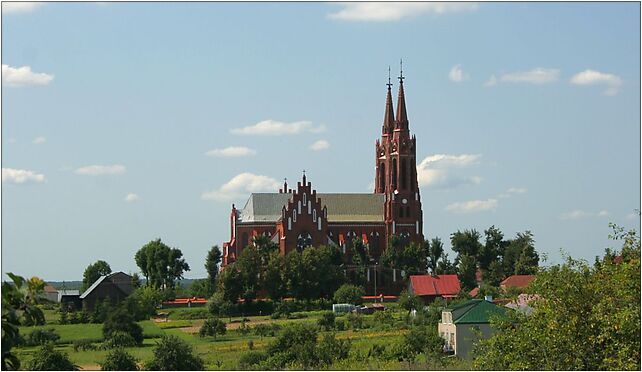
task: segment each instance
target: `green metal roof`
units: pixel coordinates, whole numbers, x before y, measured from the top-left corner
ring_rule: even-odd
[[[321,199],[321,205],[327,207],[328,215],[328,222],[384,222],[384,194],[332,193],[327,194],[317,194],[317,197]],[[276,222],[281,216],[282,207],[287,204],[288,200],[292,195],[287,193],[252,193],[249,198],[240,214],[240,222]]]
[[[504,316],[506,311],[505,309],[485,300],[477,299],[473,299],[457,306],[445,309],[445,311],[449,311],[452,313],[453,323],[458,324],[467,324],[490,323],[490,319],[494,316],[498,315],[500,316]]]

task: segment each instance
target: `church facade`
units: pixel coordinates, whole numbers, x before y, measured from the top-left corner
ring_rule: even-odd
[[[394,111],[391,89],[392,84],[388,83],[385,111],[380,139],[376,140],[374,158],[376,171],[374,193],[318,193],[307,179],[305,173],[294,189],[288,188],[287,182],[275,193],[251,193],[243,209],[237,209],[233,204],[230,216],[230,239],[223,244],[223,267],[234,262],[243,249],[250,244],[254,236],[265,235],[279,246],[282,255],[320,245],[337,245],[346,256],[346,262],[350,261],[350,248],[355,238],[361,239],[373,260],[373,270],[368,272],[368,280],[378,281],[381,289],[401,279],[398,272],[384,273],[377,266],[380,257],[386,249],[391,236],[396,235],[409,242],[423,242],[423,218],[420,192],[418,187],[416,165],[416,137],[410,133],[405,101],[403,74],[400,75],[396,115]]]

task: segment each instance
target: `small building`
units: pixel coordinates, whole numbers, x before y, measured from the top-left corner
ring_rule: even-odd
[[[107,298],[109,298],[112,304],[117,304],[131,294],[134,290],[131,276],[122,272],[117,272],[104,276],[102,276],[87,289],[80,297],[84,309],[91,311],[95,308],[96,304],[103,301]]]
[[[487,300],[473,299],[451,308],[447,308],[442,311],[442,317],[441,321],[438,325],[438,331],[440,335],[445,341],[445,350],[463,358],[469,358],[475,342],[480,339],[485,339],[490,337],[494,331],[490,325],[491,318],[495,316],[504,316],[506,312],[505,308],[498,306]]]
[[[521,289],[525,288],[535,279],[535,275],[512,275],[503,280],[500,284],[500,288],[505,292],[512,288],[517,288]]]
[[[178,298],[169,301],[165,301],[160,304],[162,309],[170,308],[187,307],[191,308],[192,307],[204,307],[207,303],[207,299],[203,298],[191,297],[193,298]]]
[[[79,310],[82,306],[82,301],[80,298],[80,290],[72,290],[62,289],[58,290],[57,301],[63,305],[68,308]]]
[[[46,284],[43,292],[39,297],[48,301],[53,302],[58,302],[58,290],[53,286],[49,284]]]
[[[418,296],[426,303],[432,302],[435,298],[440,297],[445,299],[457,297],[461,289],[460,281],[456,275],[448,274],[450,275],[438,275],[434,276],[430,275],[410,275],[409,291],[410,293]]]

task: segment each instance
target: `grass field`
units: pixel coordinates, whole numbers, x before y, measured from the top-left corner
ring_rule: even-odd
[[[275,337],[260,337],[251,332],[243,335],[237,330],[241,324],[241,317],[225,318],[227,332],[224,336],[200,338],[197,331],[204,321],[202,309],[170,309],[180,311],[172,311],[167,321],[156,321],[150,320],[139,322],[143,329],[145,339],[142,346],[125,349],[137,358],[142,364],[152,358],[155,343],[164,334],[175,335],[192,345],[196,354],[202,357],[208,370],[225,370],[238,369],[239,358],[249,350],[250,339],[253,350],[264,350]],[[368,357],[368,352],[374,344],[389,347],[402,339],[407,331],[403,326],[388,326],[381,324],[368,329],[349,329],[335,332],[337,338],[350,340],[351,346],[349,357],[332,365],[328,369],[351,370],[368,370],[427,369],[466,369],[466,364],[436,365],[429,360],[424,360],[420,357],[415,364],[409,365],[397,361]],[[99,363],[103,361],[107,351],[103,350],[74,351],[73,340],[87,339],[99,344],[102,340],[102,324],[85,324],[59,325],[55,316],[50,314],[46,317],[48,325],[36,327],[21,327],[20,331],[23,335],[37,328],[53,328],[61,337],[56,344],[56,349],[66,352],[72,361],[83,369],[99,369]],[[298,319],[272,319],[268,316],[247,317],[246,326],[251,328],[259,324],[278,324],[283,327],[295,323],[306,323],[315,324],[324,312],[318,311],[301,312]],[[34,353],[35,347],[23,347],[15,349],[24,366]],[[391,322],[401,323],[405,315],[404,311],[395,311],[390,318]],[[346,316],[336,318],[346,323]],[[373,316],[363,316],[365,321]],[[320,336],[326,332],[318,332]]]

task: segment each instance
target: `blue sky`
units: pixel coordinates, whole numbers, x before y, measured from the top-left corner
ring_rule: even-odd
[[[304,168],[318,192],[369,192],[374,177],[373,150],[383,119],[388,65],[397,77],[400,57],[404,59],[405,88],[411,129],[417,137],[425,235],[449,241],[449,234],[459,229],[499,227],[508,238],[523,230],[533,231],[538,252],[547,253],[549,264],[561,261],[560,248],[572,256],[591,260],[610,245],[608,222],[639,230],[640,186],[640,15],[639,3],[465,3],[431,4],[347,3],[58,3],[14,5],[3,3],[2,22],[2,271],[54,280],[79,280],[86,265],[103,258],[116,270],[137,272],[133,256],[142,245],[156,237],[182,250],[192,269],[185,277],[205,277],[203,262],[208,248],[229,238],[230,203],[243,205],[250,191],[274,191],[284,177],[296,181]]]

